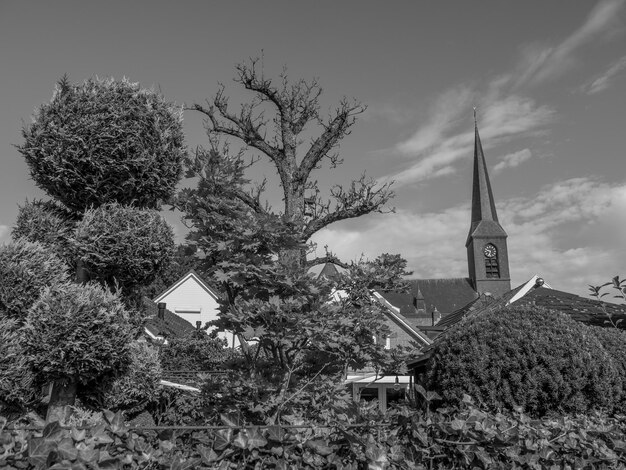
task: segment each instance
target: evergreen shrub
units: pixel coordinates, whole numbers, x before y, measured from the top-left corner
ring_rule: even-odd
[[[158,401],[161,385],[162,369],[157,349],[149,344],[135,341],[130,346],[131,362],[126,373],[112,379],[104,394],[103,408],[114,411],[122,411],[126,417],[131,417],[142,411],[148,406]]]
[[[42,289],[66,281],[68,277],[68,266],[55,254],[49,249],[39,243],[33,242],[23,239],[18,239],[10,243],[0,247],[0,310],[4,310],[7,316],[23,321],[29,308],[37,299]]]
[[[95,380],[101,381],[124,372],[130,363],[130,343],[133,337],[129,321],[129,314],[118,296],[97,284],[91,283],[83,285],[68,282],[46,288],[37,301],[30,309],[23,329],[24,341],[24,352],[35,373],[46,383],[58,380],[68,380],[80,384],[86,384]]]
[[[51,201],[46,201],[36,200],[31,202],[27,201],[24,205],[19,207],[19,211],[15,225],[12,230],[12,236],[14,239],[23,238],[29,241],[40,243],[53,251],[66,262],[70,263],[72,261],[68,257],[68,241],[73,229],[74,221],[68,212],[58,205]]]
[[[72,243],[75,257],[83,262],[90,275],[112,287],[116,284],[127,292],[138,286],[150,283],[168,264],[174,251],[174,238],[172,229],[157,211],[140,209],[113,203],[104,205],[86,211],[81,221],[77,223]]]
[[[598,338],[603,347],[611,357],[618,374],[618,383],[614,393],[615,411],[626,415],[626,331],[610,327],[600,327],[594,326],[590,327]]]
[[[618,373],[610,355],[591,329],[562,313],[534,307],[517,307],[513,306],[468,318],[451,329],[435,344],[427,373],[427,389],[437,391],[447,403],[458,403],[466,393],[492,409],[514,409],[518,407],[533,415],[543,415],[550,412],[585,412],[591,409],[613,410],[615,395],[619,385]]]
[[[123,80],[92,78],[81,84],[71,85],[65,77],[58,82],[51,101],[41,106],[33,116],[32,123],[23,127],[24,144],[17,148],[25,158],[34,182],[50,196],[76,212],[108,202],[117,202],[142,207],[159,208],[161,202],[171,197],[182,174],[182,163],[186,153],[182,125],[182,107],[166,102],[162,96],[153,90],[140,88],[139,84]]]
[[[35,379],[23,351],[23,342],[19,324],[16,320],[0,314],[0,416],[5,416],[13,414],[20,414],[35,402],[37,397],[36,392]]]

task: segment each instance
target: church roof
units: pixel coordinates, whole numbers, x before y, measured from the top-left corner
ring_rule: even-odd
[[[494,199],[488,173],[477,124],[475,119],[475,145],[474,152],[473,185],[471,215],[471,224],[466,245],[469,243],[471,237],[480,237],[481,235],[498,236],[506,236],[506,233],[499,223]],[[474,109],[474,116],[476,120],[476,111]]]
[[[435,309],[442,314],[451,313],[466,305],[477,298],[477,294],[468,278],[444,278],[442,279],[417,279],[409,280],[410,289],[409,293],[387,292],[381,292],[382,296],[395,307],[400,309],[400,313],[408,317],[416,315],[419,309],[416,308],[416,300],[422,300],[425,308],[425,315],[430,316]]]

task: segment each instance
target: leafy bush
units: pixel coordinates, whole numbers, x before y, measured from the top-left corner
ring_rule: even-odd
[[[160,356],[162,365],[165,370],[209,371],[223,368],[225,362],[237,354],[234,350],[227,347],[227,342],[223,339],[211,337],[203,331],[198,331],[186,336],[182,338],[172,338],[168,340],[168,344],[162,345],[160,349]]]
[[[595,415],[536,420],[520,413],[489,413],[479,409],[467,400],[458,408],[434,413],[427,418],[409,407],[376,423],[364,423],[358,415],[350,422],[338,422],[331,426],[314,426],[303,422],[293,429],[280,426],[244,426],[230,416],[222,416],[222,429],[162,430],[158,432],[125,426],[122,415],[104,411],[102,422],[82,429],[64,429],[56,422],[28,430],[19,429],[19,423],[8,423],[0,416],[0,438],[5,450],[0,456],[0,466],[11,468],[284,468],[317,469],[321,468],[420,469],[491,469],[530,468],[623,469],[626,458],[626,422],[623,417],[611,419]]]
[[[132,336],[127,310],[116,295],[96,284],[79,285],[72,283],[64,283],[45,288],[39,299],[30,309],[23,329],[24,339],[24,351],[35,373],[48,383],[59,379],[84,384],[97,380],[102,380],[109,376],[118,374],[127,367],[130,361],[130,343]]]
[[[158,399],[161,386],[160,382],[162,374],[162,369],[158,354],[158,350],[146,343],[134,342],[130,345],[131,362],[127,371],[123,374],[114,378],[104,393],[103,408],[115,411],[122,411],[126,417],[133,416],[140,412],[147,406],[153,403]]]
[[[0,315],[0,415],[20,414],[34,403],[37,397],[36,395],[35,378],[29,366],[23,351],[22,337],[19,324],[16,320]]]
[[[57,256],[43,245],[22,239],[18,239],[13,242],[0,247],[0,310],[4,310],[6,314],[10,317],[23,321],[29,308],[38,298],[41,290],[46,287],[55,285],[68,279],[68,266]]]
[[[626,414],[626,332],[622,330],[614,328],[594,327],[590,327],[597,337],[604,348],[610,356],[617,371],[618,381],[618,385],[614,393],[614,400],[617,412]]]
[[[610,356],[590,329],[562,313],[531,307],[511,307],[483,314],[459,323],[436,342],[427,372],[427,386],[442,395],[447,402],[457,403],[464,394],[468,394],[493,409],[522,407],[528,414],[541,415],[551,411],[584,412],[590,409],[612,410],[618,385],[617,373]]]
[[[31,124],[24,127],[22,131],[25,143],[17,148],[25,158],[34,182],[52,197],[76,212],[108,202],[116,202],[144,207],[158,208],[161,202],[168,199],[173,193],[182,173],[182,163],[185,153],[181,108],[165,101],[161,95],[124,79],[120,81],[112,79],[90,79],[79,85],[71,85],[65,76],[57,85],[51,101],[41,106],[35,114]]]
[[[170,226],[156,211],[143,210],[114,203],[87,210],[81,221],[77,224],[72,242],[75,257],[81,260],[90,274],[112,287],[117,283],[128,292],[137,286],[151,282],[159,272],[167,266],[174,250],[173,232]]]
[[[19,207],[19,211],[15,225],[12,230],[12,236],[14,239],[23,238],[29,241],[40,243],[55,252],[61,258],[70,264],[71,260],[68,257],[68,241],[72,232],[75,221],[71,218],[70,214],[58,205],[51,201],[46,201],[36,200],[32,202],[27,201],[24,205]]]

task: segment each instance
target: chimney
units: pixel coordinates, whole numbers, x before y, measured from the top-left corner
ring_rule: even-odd
[[[196,330],[199,331],[200,331],[202,322],[200,321],[196,321]]]
[[[164,314],[166,307],[166,303],[164,302],[160,302],[157,304],[158,310],[158,317],[160,320],[164,320]]]

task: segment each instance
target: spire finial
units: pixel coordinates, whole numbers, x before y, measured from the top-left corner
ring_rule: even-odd
[[[477,108],[475,105],[473,108],[473,113],[474,117],[475,127],[477,127],[477,116],[476,114]]]

